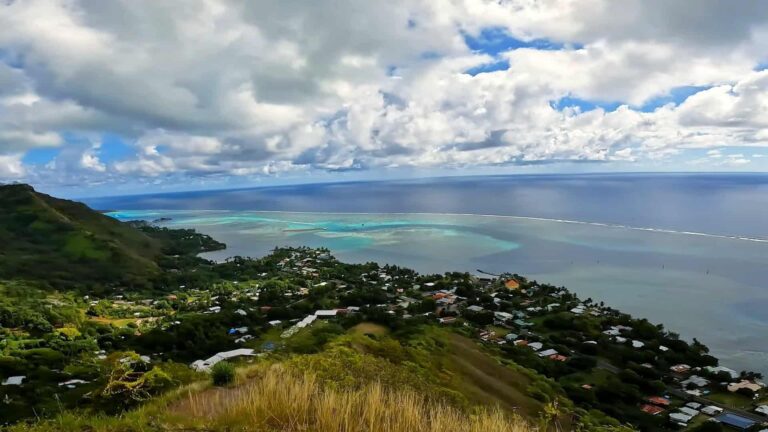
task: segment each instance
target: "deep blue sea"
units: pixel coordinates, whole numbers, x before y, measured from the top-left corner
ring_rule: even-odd
[[[328,246],[340,259],[352,262],[376,261],[406,265],[422,272],[467,271],[516,272],[541,281],[566,286],[585,298],[591,297],[640,317],[650,318],[689,339],[696,338],[708,344],[726,367],[768,372],[768,174],[625,174],[621,175],[563,175],[468,177],[399,181],[339,183],[87,199],[83,200],[94,208],[114,211],[112,215],[122,220],[170,217],[169,227],[193,227],[227,243],[229,249],[207,255],[213,260],[235,255],[259,256],[280,245]]]

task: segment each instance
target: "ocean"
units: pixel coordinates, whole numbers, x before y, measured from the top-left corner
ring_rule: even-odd
[[[645,317],[690,340],[695,338],[707,344],[723,365],[739,370],[756,370],[768,375],[768,174],[605,174],[601,175],[562,175],[465,177],[382,182],[338,183],[84,199],[93,208],[113,210],[112,215],[122,220],[170,218],[169,227],[192,227],[227,243],[228,249],[205,255],[217,261],[233,255],[260,257],[276,246],[326,246],[340,259],[351,262],[373,261],[403,265],[425,273],[452,271],[514,272],[539,281],[566,286],[583,298],[590,297],[639,317]]]

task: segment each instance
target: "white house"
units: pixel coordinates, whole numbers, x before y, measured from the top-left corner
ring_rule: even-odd
[[[190,366],[197,371],[202,372],[209,372],[212,367],[219,362],[226,360],[243,356],[254,356],[255,354],[253,349],[242,348],[240,349],[218,353],[206,360],[198,360],[192,363]]]
[[[730,378],[734,380],[738,378],[740,376],[739,373],[732,369],[721,366],[714,367],[710,366],[708,366],[704,368],[709,372],[715,374],[723,373],[727,373],[730,377]]]
[[[700,411],[700,412],[709,416],[715,416],[721,414],[723,411],[723,409],[719,407],[712,405],[704,407]]]
[[[687,424],[692,418],[692,417],[682,413],[676,412],[670,414],[669,417],[671,421],[682,425],[687,425]]]
[[[11,385],[20,386],[26,378],[26,376],[13,376],[6,378],[2,383],[3,386],[7,386]]]
[[[317,310],[314,315],[318,317],[319,318],[326,318],[335,317],[337,314],[337,310]]]
[[[692,375],[687,379],[681,382],[682,387],[685,388],[691,385],[697,387],[704,387],[708,385],[709,381],[702,377],[696,375]]]

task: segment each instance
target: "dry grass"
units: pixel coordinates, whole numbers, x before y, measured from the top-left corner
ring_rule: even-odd
[[[389,334],[389,329],[382,325],[369,322],[363,322],[358,324],[350,329],[350,332],[354,334],[372,334],[377,336],[381,336]]]
[[[243,385],[231,389],[189,393],[188,398],[174,407],[174,417],[186,419],[194,424],[205,424],[209,430],[238,430],[296,432],[303,431],[330,432],[376,432],[380,431],[399,432],[528,432],[532,430],[522,419],[510,416],[498,410],[483,410],[470,414],[444,403],[433,401],[413,391],[387,389],[375,382],[359,390],[341,390],[321,386],[313,375],[292,372],[278,365],[263,369],[263,373]]]

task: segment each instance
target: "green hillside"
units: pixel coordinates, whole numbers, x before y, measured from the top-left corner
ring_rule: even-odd
[[[140,222],[120,223],[81,204],[36,193],[29,185],[0,186],[0,406],[0,430],[46,432],[64,430],[168,432],[181,430],[290,432],[309,431],[596,431],[607,432],[680,430],[671,416],[692,400],[686,378],[706,379],[708,393],[695,400],[743,414],[768,401],[768,390],[730,392],[730,380],[761,382],[760,373],[731,374],[708,369],[719,362],[700,341],[689,343],[660,325],[636,318],[558,287],[507,273],[489,280],[466,273],[420,274],[408,268],[373,263],[351,264],[338,261],[328,249],[278,248],[260,259],[234,257],[218,264],[197,257],[198,252],[225,247],[222,243],[190,229],[176,230]],[[692,431],[709,418],[702,413],[685,429]],[[663,403],[666,408],[652,408],[649,403]]]
[[[17,184],[0,186],[0,249],[0,279],[25,279],[49,282],[52,286],[68,286],[85,283],[115,283],[132,284],[145,280],[159,271],[155,259],[161,254],[161,243],[137,229],[92,210],[82,203],[59,199],[37,192],[31,186]]]

